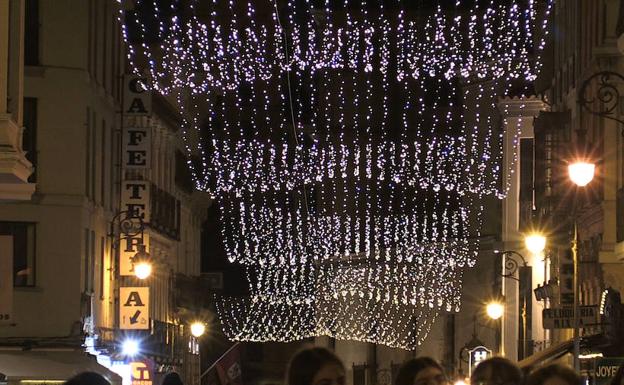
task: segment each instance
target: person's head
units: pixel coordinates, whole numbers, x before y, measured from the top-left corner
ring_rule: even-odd
[[[64,383],[64,385],[111,385],[110,382],[106,380],[103,376],[97,373],[93,372],[83,372],[71,378]]]
[[[471,385],[520,385],[523,381],[523,372],[511,361],[501,357],[494,357],[483,361],[476,366],[472,373],[470,380]]]
[[[624,364],[621,366],[620,366],[613,379],[612,380],[610,385],[624,385]]]
[[[579,375],[576,374],[574,370],[565,366],[556,364],[552,364],[538,369],[530,374],[527,379],[527,385],[582,385],[582,380]]]
[[[443,385],[447,383],[447,379],[440,364],[433,359],[428,357],[419,357],[421,358],[412,359],[404,363],[399,370],[396,378],[395,385]]]
[[[312,347],[301,350],[293,356],[288,366],[287,375],[287,385],[345,385],[345,370],[342,361],[332,352],[327,349],[319,347]]]
[[[172,372],[170,373],[169,373],[163,378],[162,385],[183,385],[181,378],[178,373]]]

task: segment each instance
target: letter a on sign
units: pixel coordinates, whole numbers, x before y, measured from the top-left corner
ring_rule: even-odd
[[[149,287],[120,287],[120,295],[119,328],[127,330],[145,330],[150,328],[149,323]]]

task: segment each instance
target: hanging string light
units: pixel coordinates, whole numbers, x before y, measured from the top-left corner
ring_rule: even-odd
[[[503,197],[508,186],[500,186],[502,134],[498,134],[498,100],[513,79],[533,80],[539,70],[545,36],[534,45],[535,29],[544,28],[553,0],[542,11],[535,2],[477,0],[470,9],[458,0],[452,13],[441,0],[437,6],[412,9],[403,1],[376,9],[345,0],[336,5],[327,0],[288,1],[282,6],[267,0],[267,7],[255,9],[252,2],[191,0],[184,9],[177,0],[164,9],[157,0],[119,0],[130,65],[139,73],[149,73],[152,88],[164,95],[174,94],[183,114],[182,132],[196,186],[216,198],[228,260],[245,266],[252,296],[246,299],[220,298],[217,306],[227,334],[236,340],[287,341],[321,335],[372,342],[411,349],[422,342],[439,312],[460,310],[463,269],[474,266],[485,195]]]

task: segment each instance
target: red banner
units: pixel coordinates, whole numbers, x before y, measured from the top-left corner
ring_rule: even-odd
[[[237,344],[229,350],[216,364],[217,371],[221,385],[243,385],[242,376],[242,370],[241,359],[240,344]]]

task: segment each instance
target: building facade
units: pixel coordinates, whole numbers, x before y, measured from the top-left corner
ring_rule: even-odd
[[[30,160],[34,154],[32,150],[30,141],[31,137],[27,132],[24,136],[23,129],[24,106],[23,101],[24,66],[25,54],[24,47],[25,1],[7,1],[0,2],[0,201],[17,200],[29,200],[34,190],[34,184],[29,181],[33,168]]]
[[[25,13],[24,56],[23,119],[35,171],[31,179],[37,186],[31,200],[1,204],[0,210],[1,235],[12,236],[10,310],[11,318],[0,326],[0,345],[5,348],[31,350],[65,349],[95,355],[99,364],[129,379],[131,361],[142,362],[150,368],[154,383],[168,371],[178,371],[189,384],[199,380],[198,340],[190,334],[189,323],[200,316],[200,310],[182,299],[197,285],[187,284],[200,275],[200,230],[209,201],[194,190],[187,168],[180,132],[180,114],[172,101],[143,92],[145,112],[124,108],[132,94],[132,77],[125,76],[125,49],[117,16],[117,3],[104,0],[81,1],[27,0],[22,5]],[[131,269],[141,241],[145,244],[152,267],[152,275],[143,281],[123,269]],[[133,358],[123,351],[123,342],[130,339],[139,342],[139,350]],[[131,131],[142,131],[140,146],[134,146],[137,136]],[[134,224],[131,230],[122,226],[129,220]],[[140,207],[132,200],[137,197],[141,200]],[[125,305],[133,312],[127,317]],[[140,235],[140,240],[128,241]]]
[[[587,306],[595,320],[581,325],[581,368],[588,377],[593,377],[593,367],[601,362],[594,355],[615,356],[623,353],[613,346],[622,345],[607,330],[618,321],[604,310],[606,294],[622,292],[624,279],[624,265],[622,255],[622,199],[623,169],[621,124],[612,119],[621,119],[621,110],[618,106],[624,78],[624,58],[617,44],[621,41],[624,4],[618,0],[585,1],[581,0],[555,1],[552,17],[549,42],[543,58],[544,69],[534,84],[534,95],[501,100],[501,105],[511,106],[516,112],[508,124],[516,123],[522,127],[520,138],[508,138],[505,150],[508,160],[518,155],[513,184],[504,206],[503,217],[503,232],[505,247],[520,247],[520,237],[527,229],[541,231],[548,239],[545,254],[528,262],[533,267],[532,292],[533,320],[529,344],[534,354],[523,362],[527,365],[536,365],[572,352],[573,328],[569,316],[560,316],[548,323],[539,316],[546,309],[545,315],[572,308],[576,291],[580,306]],[[579,159],[596,163],[596,176],[587,187],[576,187],[569,178],[567,166]],[[578,231],[578,290],[574,284],[574,260],[571,245],[576,227]],[[599,73],[605,71],[614,72],[606,89]],[[512,317],[516,331],[519,318],[517,311]],[[572,355],[566,355],[569,363],[573,364]],[[612,93],[613,99],[602,99]],[[620,307],[619,298],[613,306]]]

